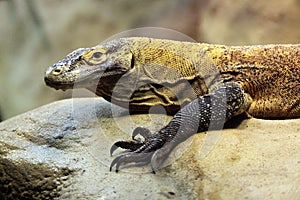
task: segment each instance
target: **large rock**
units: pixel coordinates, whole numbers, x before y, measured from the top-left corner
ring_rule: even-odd
[[[230,124],[225,130],[206,134],[199,134],[189,140],[176,151],[184,153],[178,160],[154,174],[135,168],[121,170],[119,173],[109,172],[109,165],[112,159],[109,154],[109,149],[114,141],[122,139],[130,139],[130,135],[135,126],[140,125],[150,126],[153,131],[161,126],[171,118],[164,115],[153,114],[151,118],[146,115],[138,115],[130,116],[126,114],[126,110],[116,107],[111,108],[109,103],[105,102],[99,98],[83,98],[60,101],[53,103],[0,123],[0,199],[130,199],[295,199],[300,196],[300,119],[288,120],[269,120],[249,119]]]

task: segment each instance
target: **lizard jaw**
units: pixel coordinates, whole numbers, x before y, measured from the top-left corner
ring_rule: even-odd
[[[79,81],[71,82],[59,82],[57,81],[55,82],[51,79],[47,77],[45,77],[44,80],[47,86],[51,87],[57,90],[61,90],[65,91],[69,89],[80,88],[91,88],[94,84],[96,88],[99,81],[91,78],[84,79]]]
[[[51,87],[57,90],[62,89],[60,90],[66,91],[68,89],[72,89],[74,85],[73,83],[66,83],[54,82],[50,79],[46,77],[45,76],[44,80],[47,86]]]

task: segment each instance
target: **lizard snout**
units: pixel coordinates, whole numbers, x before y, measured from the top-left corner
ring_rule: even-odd
[[[65,70],[63,65],[53,65],[46,70],[44,80],[47,86],[54,87],[52,88],[59,89],[68,89],[73,86],[72,76],[67,76],[64,74],[64,70]]]

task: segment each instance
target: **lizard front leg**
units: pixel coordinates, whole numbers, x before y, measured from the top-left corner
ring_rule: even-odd
[[[223,83],[210,93],[196,99],[181,109],[165,127],[151,135],[147,129],[142,128],[138,128],[133,132],[133,141],[119,141],[114,144],[111,149],[111,155],[118,147],[128,149],[124,153],[116,157],[111,163],[110,170],[116,165],[116,172],[118,172],[121,166],[130,164],[136,166],[151,164],[152,170],[154,172],[158,170],[172,150],[179,144],[198,132],[202,132],[208,130],[209,126],[212,121],[215,123],[220,123],[217,127],[222,127],[225,122],[233,116],[242,113],[246,111],[250,105],[251,100],[239,84],[231,82]],[[144,137],[144,141],[134,140],[137,133]]]

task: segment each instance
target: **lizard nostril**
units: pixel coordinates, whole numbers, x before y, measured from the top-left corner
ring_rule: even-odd
[[[52,71],[53,76],[54,75],[58,75],[62,72],[62,68],[58,67],[56,68]]]

